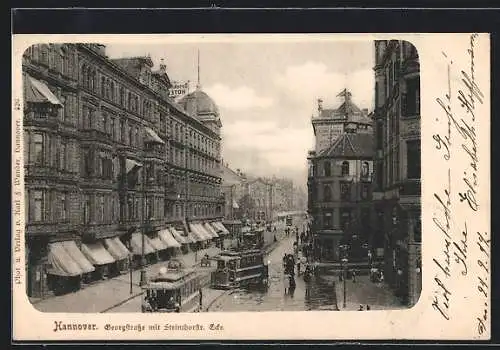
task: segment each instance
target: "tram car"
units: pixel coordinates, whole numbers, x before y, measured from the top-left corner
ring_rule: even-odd
[[[231,289],[240,288],[249,289],[254,288],[263,289],[267,289],[268,285],[268,267],[264,262],[264,254],[262,250],[254,249],[249,250],[233,251],[223,251],[215,258],[217,265],[216,271],[212,272],[211,279],[211,286],[215,289]]]
[[[201,284],[200,277],[194,269],[190,268],[185,268],[180,261],[172,260],[167,265],[160,268],[157,274],[148,279],[146,284],[142,288],[143,292],[142,309],[142,313],[155,312],[167,313],[172,312],[200,312],[202,303],[201,296]]]
[[[264,227],[256,227],[252,228],[247,226],[242,232],[242,237],[241,235],[242,242],[242,246],[247,249],[259,249],[263,248],[264,244]]]

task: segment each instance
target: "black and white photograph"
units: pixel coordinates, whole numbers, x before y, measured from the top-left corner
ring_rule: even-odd
[[[420,246],[420,93],[418,52],[412,44],[401,39],[324,44],[203,43],[160,45],[106,45],[98,43],[42,43],[31,46],[23,55],[27,284],[27,292],[35,308],[45,312],[162,312],[356,310],[361,311],[411,307],[418,299],[421,285]]]
[[[429,52],[430,47],[399,35],[331,35],[314,40],[261,40],[262,36],[245,36],[246,40],[216,35],[187,37],[182,41],[160,36],[129,39],[125,36],[60,40],[33,39],[20,56],[19,128],[22,165],[23,220],[24,239],[19,243],[25,264],[17,268],[29,304],[37,313],[51,315],[51,335],[74,329],[65,317],[99,314],[110,324],[95,327],[130,337],[134,326],[118,332],[133,313],[172,322],[182,313],[194,323],[201,312],[234,319],[257,312],[320,312],[321,319],[332,317],[372,317],[393,328],[414,323],[422,327],[424,309],[439,321],[451,318],[457,284],[448,280],[474,263],[466,258],[475,228],[462,222],[458,210],[474,201],[467,191],[461,196],[440,185],[459,181],[456,166],[433,173],[461,148],[453,126],[443,126],[452,109],[444,101],[459,78],[450,78],[455,66],[448,65],[431,94],[448,84],[450,91],[426,99],[440,114],[430,118],[426,135],[422,126],[423,90],[420,47]],[[436,181],[424,200],[422,134],[434,164],[427,163],[427,184]],[[211,321],[209,330],[223,330],[233,322]],[[473,137],[455,122],[455,127],[466,142]],[[397,326],[392,311],[408,318]],[[425,210],[428,233],[422,239]],[[283,316],[283,328],[296,317]],[[476,88],[477,106],[484,94]],[[258,322],[248,315],[249,325]]]

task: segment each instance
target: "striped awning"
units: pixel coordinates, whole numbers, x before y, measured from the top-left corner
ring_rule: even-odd
[[[46,84],[30,76],[27,76],[26,81],[26,87],[25,91],[26,95],[25,98],[27,102],[38,103],[50,103],[54,105],[62,106],[61,101],[54,95]]]
[[[145,127],[146,134],[145,137],[145,142],[156,143],[161,144],[165,144],[165,143],[158,135],[154,130],[148,127]]]
[[[93,265],[106,265],[115,262],[115,260],[111,254],[106,250],[100,241],[93,243],[82,244],[81,248],[83,253],[87,258]]]
[[[165,229],[163,230],[161,230],[158,234],[160,238],[165,244],[168,248],[177,248],[181,247],[181,244],[175,239],[170,231],[171,230]]]
[[[143,250],[142,248],[142,244],[144,238],[144,254],[147,254],[154,253],[156,250],[152,245],[147,235],[144,235],[140,233],[133,233],[131,239],[131,243],[132,253],[135,255],[142,255]]]
[[[219,236],[214,228],[208,223],[204,223],[203,225],[206,230],[211,234],[213,238],[218,238]]]
[[[190,241],[189,237],[184,235],[175,228],[174,227],[170,227],[169,230],[172,234],[173,236],[179,243],[183,244],[194,243]]]

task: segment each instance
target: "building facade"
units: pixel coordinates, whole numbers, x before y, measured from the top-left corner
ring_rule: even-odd
[[[384,267],[386,279],[394,289],[396,294],[405,300],[410,306],[416,304],[421,291],[421,185],[420,116],[420,80],[418,52],[410,42],[393,40],[389,41],[375,41],[375,117],[376,121],[375,132],[375,162],[374,203],[375,212],[373,224],[378,236],[383,238],[385,262]]]
[[[54,283],[80,283],[77,271],[93,274],[102,265],[109,265],[114,259],[100,250],[102,261],[86,261],[80,251],[92,247],[98,249],[107,246],[112,241],[124,248],[125,240],[132,232],[145,232],[152,242],[157,242],[158,234],[169,225],[177,224],[181,227],[186,220],[214,220],[222,218],[224,201],[221,192],[220,161],[221,143],[220,130],[221,124],[217,109],[203,110],[193,113],[188,104],[178,104],[168,97],[171,84],[163,61],[155,71],[150,57],[109,59],[102,44],[41,44],[30,47],[23,56],[24,106],[24,139],[28,296],[44,296]],[[78,257],[78,264],[72,270],[59,259],[65,254],[61,249],[62,244]],[[207,102],[203,98],[200,105]]]
[[[308,212],[312,219],[311,231],[313,235],[313,250],[317,261],[324,262],[339,262],[344,256],[342,246],[350,246],[349,258],[352,260],[361,259],[361,247],[371,242],[371,231],[370,222],[372,214],[371,195],[371,185],[373,170],[373,135],[366,133],[357,133],[355,128],[345,132],[328,148],[318,154],[314,151],[309,151],[308,198]]]
[[[331,145],[345,132],[347,126],[354,128],[360,133],[372,133],[372,119],[368,117],[368,109],[361,109],[352,102],[352,95],[346,88],[336,96],[344,100],[337,108],[323,108],[323,99],[318,99],[318,114],[312,117],[312,123],[315,139],[315,150],[317,154]]]

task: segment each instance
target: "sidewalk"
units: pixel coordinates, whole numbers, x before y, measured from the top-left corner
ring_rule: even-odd
[[[347,311],[358,310],[361,303],[366,310],[366,304],[370,305],[371,310],[385,310],[406,309],[407,307],[394,295],[389,286],[384,283],[375,283],[371,282],[369,276],[357,276],[355,284],[351,279],[346,280],[346,309],[343,308],[344,282],[339,281],[336,276],[335,284],[338,307],[340,311]]]
[[[50,298],[33,302],[33,306],[38,310],[42,312],[61,312],[84,313],[95,313],[102,312],[133,297],[141,294],[141,288],[139,287],[140,277],[140,270],[134,270],[132,273],[132,294],[130,294],[130,274],[128,273],[90,285],[76,292]],[[186,266],[192,266],[199,265],[200,259],[206,254],[213,256],[218,254],[220,249],[215,247],[211,247],[204,250],[201,250],[196,253],[192,252],[174,257],[185,263]],[[166,260],[146,267],[147,274],[153,273],[166,264]],[[212,268],[202,268],[202,273],[208,275]]]

